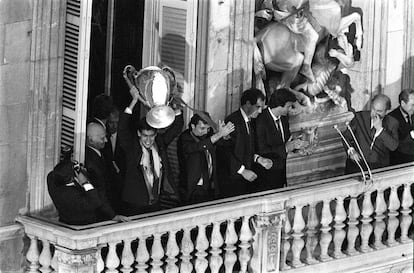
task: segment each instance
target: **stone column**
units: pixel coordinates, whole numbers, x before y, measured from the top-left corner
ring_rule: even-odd
[[[57,267],[55,270],[56,273],[73,273],[77,272],[88,273],[94,273],[98,272],[97,268],[99,249],[97,248],[82,250],[74,251],[76,250],[70,250],[62,247],[56,246],[55,252],[55,256],[57,261]]]
[[[404,61],[402,71],[402,89],[409,88],[414,88],[414,28],[414,2],[411,0],[405,0],[405,5],[403,9],[404,11],[404,24],[403,22],[404,28],[404,55],[403,59]]]
[[[253,47],[254,5],[254,1],[246,0],[213,0],[201,5],[202,11],[199,16],[208,15],[208,20],[199,19],[199,27],[204,29],[205,36],[200,39],[205,39],[206,43],[201,46],[206,50],[199,49],[198,52],[205,55],[200,58],[197,65],[198,70],[197,75],[197,92],[206,96],[202,99],[196,99],[196,105],[209,112],[214,120],[221,119],[239,107],[240,93],[251,86]]]
[[[256,226],[256,231],[253,240],[253,250],[254,256],[252,257],[251,266],[253,272],[279,272],[281,237],[281,230],[283,221],[285,218],[284,210],[279,212],[265,213],[257,215],[255,220]]]
[[[387,9],[387,0],[378,1],[376,0],[353,0],[352,6],[361,9],[363,14],[362,18],[363,22],[363,47],[361,51],[361,60],[347,71],[351,79],[351,84],[354,90],[351,100],[352,107],[357,111],[363,110],[368,108],[372,93],[382,92],[385,85],[386,55],[387,46],[386,48],[387,17],[385,16]]]
[[[64,26],[65,14],[65,1],[55,0],[35,0],[33,3],[33,17],[31,47],[30,74],[29,106],[28,111],[29,118],[28,127],[28,145],[27,168],[29,189],[28,204],[29,211],[33,212],[43,208],[51,204],[46,185],[46,175],[53,167],[58,160],[59,152],[59,139],[61,112],[61,98],[63,67]]]

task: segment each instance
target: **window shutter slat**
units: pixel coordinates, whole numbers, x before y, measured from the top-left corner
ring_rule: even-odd
[[[83,161],[85,138],[86,118],[87,85],[85,81],[88,77],[89,54],[91,10],[92,0],[66,0],[66,7],[65,35],[64,56],[63,80],[62,101],[62,110],[61,145],[73,146],[74,152],[74,158],[80,161]]]

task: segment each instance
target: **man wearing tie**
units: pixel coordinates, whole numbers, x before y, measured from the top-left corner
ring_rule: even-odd
[[[288,115],[297,99],[294,94],[287,89],[283,88],[274,91],[269,100],[267,109],[262,112],[256,120],[257,152],[260,157],[265,157],[271,159],[272,165],[269,170],[262,168],[261,174],[263,173],[258,190],[261,191],[285,187],[286,183],[286,159],[288,152],[304,147],[306,143],[299,139],[291,140],[288,119]]]
[[[391,103],[389,98],[386,95],[380,94],[374,97],[371,102],[371,110],[356,112],[354,117],[349,125],[353,131],[368,164],[371,169],[379,168],[389,166],[390,162],[390,151],[396,150],[398,146],[398,121],[390,115],[386,116],[387,111],[391,108]],[[355,162],[358,161],[365,170],[364,163],[362,158],[349,130],[347,130],[343,133],[345,138],[351,146],[347,151],[348,157],[346,162],[345,173],[347,174],[361,171]]]
[[[124,207],[124,213],[128,215],[134,215],[159,210],[161,209],[160,196],[164,194],[169,196],[178,197],[178,190],[173,181],[167,155],[167,147],[177,135],[181,132],[183,124],[183,119],[181,111],[176,110],[176,116],[174,122],[161,134],[147,123],[145,117],[139,120],[136,132],[132,132],[130,127],[133,109],[138,101],[139,91],[134,87],[129,90],[132,97],[130,104],[121,115],[118,130],[118,135],[120,143],[125,152],[126,158],[126,170],[124,182],[124,187],[122,191],[122,199]]]
[[[107,211],[111,211],[115,213],[113,208],[108,199],[109,187],[111,183],[109,174],[105,159],[102,151],[107,141],[106,134],[104,127],[100,123],[92,122],[87,125],[87,134],[85,156],[85,166],[89,175],[90,181],[94,188],[96,188],[104,206],[108,208]],[[102,214],[97,215],[98,221],[104,220],[106,216]]]
[[[399,137],[399,144],[397,150],[391,153],[391,164],[399,164],[406,163],[414,161],[414,89],[406,89],[401,91],[399,95],[399,100],[400,106],[393,110],[389,115],[395,118],[399,123],[398,131]]]
[[[115,211],[119,212],[122,206],[121,201],[121,192],[123,188],[123,182],[125,174],[125,153],[123,149],[120,144],[118,136],[119,110],[115,107],[113,107],[107,121],[106,125],[107,137],[107,141],[103,150],[104,157],[110,174],[110,183],[108,191],[108,198]]]
[[[189,128],[180,135],[178,142],[178,156],[180,167],[180,189],[185,203],[189,204],[198,203],[211,200],[218,196],[219,191],[216,176],[216,148],[215,144],[222,138],[227,136],[235,129],[232,123],[225,124],[219,121],[218,131],[214,133],[210,131],[211,126],[206,119],[210,119],[209,113],[204,113],[204,118],[198,114],[194,114],[191,119],[189,124]]]
[[[241,105],[240,109],[232,113],[225,119],[225,123],[230,122],[234,124],[235,129],[230,135],[230,139],[218,144],[218,170],[221,192],[222,197],[226,197],[255,192],[258,186],[254,183],[257,178],[257,174],[254,170],[259,164],[268,170],[271,166],[271,160],[260,156],[255,153],[255,137],[254,126],[250,123],[263,111],[265,100],[264,94],[260,90],[252,88],[243,92],[241,98]]]

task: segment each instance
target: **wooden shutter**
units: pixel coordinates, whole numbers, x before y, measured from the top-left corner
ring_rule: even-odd
[[[156,1],[150,0],[145,1],[144,35],[143,56],[142,62],[144,66],[163,64],[172,68],[175,72],[181,96],[185,102],[192,106],[194,105],[195,60],[196,54],[197,12],[197,0],[160,0]],[[176,139],[169,146],[167,150],[172,174],[176,183],[178,183],[178,164]],[[188,121],[190,113],[188,110],[186,118]]]
[[[62,106],[61,145],[66,145],[73,146],[74,152],[74,160],[83,161],[84,157],[86,122],[88,85],[89,55],[91,19],[92,0],[67,0],[65,28],[64,63],[62,101]]]

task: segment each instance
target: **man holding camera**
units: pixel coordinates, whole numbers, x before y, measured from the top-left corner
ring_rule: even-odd
[[[123,221],[128,221],[128,217],[117,215],[107,203],[103,202],[97,190],[89,181],[86,169],[74,163],[70,160],[63,160],[48,174],[47,179],[48,190],[54,204],[58,211],[60,222],[72,225],[86,225],[106,220]]]

